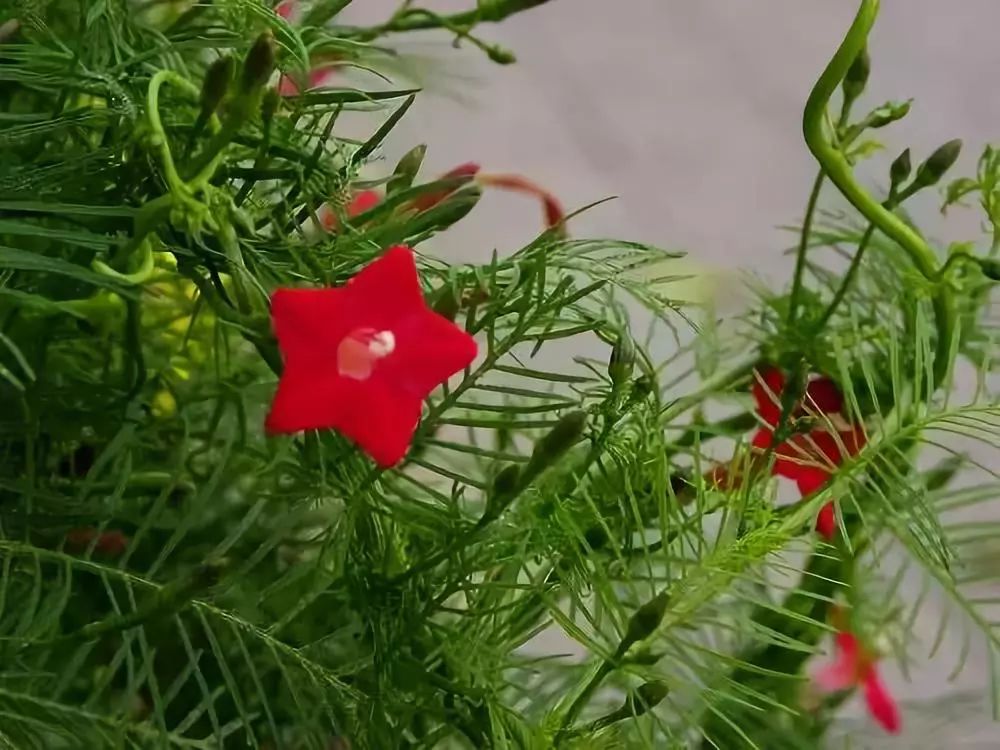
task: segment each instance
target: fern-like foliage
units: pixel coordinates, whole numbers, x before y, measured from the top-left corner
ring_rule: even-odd
[[[763,291],[737,342],[717,342],[706,325],[695,345],[680,341],[694,320],[671,299],[670,253],[633,242],[571,239],[555,226],[516,253],[481,265],[447,265],[432,257],[434,235],[474,213],[480,189],[466,180],[425,178],[408,167],[377,179],[368,168],[418,93],[378,75],[392,61],[382,37],[423,27],[442,27],[504,62],[505,52],[471,35],[477,25],[541,3],[537,0],[491,0],[447,18],[407,3],[381,27],[339,26],[344,0],[315,0],[290,22],[259,0],[188,3],[51,0],[0,13],[0,89],[0,743],[17,748],[479,748],[815,748],[842,697],[810,694],[807,664],[830,631],[831,606],[849,604],[871,639],[885,634],[899,657],[920,658],[908,634],[931,590],[955,604],[929,651],[957,627],[997,647],[995,602],[978,593],[994,576],[975,552],[992,527],[973,515],[996,498],[992,458],[968,447],[999,445],[1000,415],[987,389],[993,363],[987,280],[980,269],[959,262],[935,280],[920,276],[897,245],[840,214],[817,222],[804,244],[804,285],[788,295]],[[382,471],[335,432],[266,439],[260,427],[282,365],[267,317],[267,295],[279,286],[341,285],[390,245],[415,245],[428,301],[478,338],[481,355],[470,367],[430,397],[405,464]],[[779,484],[749,442],[760,421],[748,394],[761,361],[833,378],[868,439],[819,492],[794,503],[779,502]],[[980,387],[959,402],[938,378],[942,337],[933,303],[943,283],[960,289],[950,370],[972,361]],[[332,84],[278,98],[245,83],[267,31],[281,77],[301,83],[316,61],[338,66]],[[214,61],[229,54],[240,63],[224,97],[206,112],[203,84]],[[992,218],[996,157],[987,152],[976,180],[951,189],[955,199],[978,190]],[[811,529],[817,510],[833,498],[839,503],[837,541],[819,542]],[[385,191],[379,205],[351,217],[351,194],[369,186]],[[341,136],[347,112],[371,124],[364,141]],[[854,257],[866,252],[833,310],[844,276],[835,252]],[[922,581],[919,599],[907,602],[899,583],[915,573]],[[933,470],[919,468],[920,450],[952,455]],[[806,407],[805,424],[838,430],[831,417]],[[649,336],[637,336],[631,321],[649,323]]]

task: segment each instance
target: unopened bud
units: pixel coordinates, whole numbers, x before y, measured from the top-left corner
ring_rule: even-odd
[[[520,484],[520,471],[517,465],[513,464],[509,464],[500,471],[493,480],[491,494],[509,496],[516,492]]]
[[[623,333],[613,347],[608,366],[608,373],[613,385],[619,386],[625,383],[632,374],[636,357],[634,344],[628,333]]]
[[[910,149],[907,148],[893,161],[890,167],[890,183],[894,186],[898,186],[909,177],[912,167]]]
[[[866,119],[865,124],[869,127],[875,129],[884,127],[905,117],[909,112],[911,105],[910,101],[904,102],[891,102],[876,109]]]
[[[627,697],[625,706],[632,716],[639,716],[647,712],[664,700],[669,693],[669,686],[663,680],[653,680],[643,684]]]
[[[627,628],[626,633],[618,648],[618,655],[622,656],[632,645],[650,636],[659,626],[665,613],[669,600],[668,592],[662,592],[639,608],[630,619]]]
[[[556,424],[549,433],[536,442],[526,473],[533,475],[552,465],[580,440],[586,427],[587,414],[583,411],[574,411],[562,417]]]
[[[865,89],[870,73],[870,58],[865,47],[858,55],[847,71],[842,85],[845,99],[852,100],[856,99]]]
[[[419,171],[426,153],[427,145],[421,144],[408,151],[399,161],[392,175],[387,184],[387,193],[404,190],[412,186],[414,180]]]
[[[1000,260],[991,258],[978,258],[976,260],[983,274],[989,279],[995,281],[1000,281]]]
[[[913,183],[925,187],[936,184],[947,171],[952,167],[959,157],[963,143],[960,139],[955,139],[944,144],[934,151],[918,169]]]
[[[415,234],[425,231],[441,231],[453,225],[470,213],[482,197],[482,190],[476,186],[468,187],[427,209],[422,211],[413,221],[410,229]]]
[[[494,477],[487,500],[485,511],[479,521],[480,526],[487,524],[498,518],[517,496],[522,485],[520,468],[514,464],[508,464]]]
[[[275,42],[272,33],[268,30],[260,35],[252,46],[245,59],[241,77],[241,91],[247,93],[263,87],[271,77],[276,65],[276,55]]]
[[[210,65],[206,72],[200,95],[200,101],[203,114],[209,115],[215,112],[218,108],[226,94],[233,77],[235,67],[235,63],[232,57],[226,56],[218,59]]]

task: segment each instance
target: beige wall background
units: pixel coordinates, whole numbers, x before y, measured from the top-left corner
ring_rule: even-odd
[[[688,251],[699,267],[726,270],[746,269],[783,282],[791,276],[790,262],[781,255],[790,238],[776,227],[798,221],[816,168],[799,135],[802,103],[857,9],[850,0],[552,0],[549,4],[479,33],[516,51],[519,64],[498,68],[471,46],[449,50],[447,37],[435,33],[400,37],[406,69],[428,80],[428,87],[398,129],[385,154],[388,164],[415,142],[427,142],[429,175],[464,161],[479,161],[486,169],[522,172],[557,192],[571,209],[611,196],[619,198],[573,220],[573,235],[621,237]],[[910,117],[882,134],[890,148],[868,173],[882,183],[891,157],[909,145],[917,158],[953,137],[965,138],[966,148],[957,171],[970,172],[986,141],[1000,141],[1000,0],[886,0],[871,45],[873,69],[869,91],[859,108],[892,99],[916,98]],[[904,737],[889,740],[870,728],[855,702],[844,711],[854,748],[958,748],[968,750],[1000,747],[1000,729],[991,724],[984,696],[989,673],[985,649],[975,645],[964,670],[952,682],[947,681],[964,636],[954,619],[941,655],[927,662],[918,646],[906,677],[899,669],[888,670],[892,684],[907,701]],[[537,206],[518,196],[489,193],[472,217],[435,242],[434,251],[455,260],[483,261],[496,249],[510,251],[535,236]],[[973,214],[940,217],[933,195],[910,207],[932,236],[951,239],[975,237],[978,218]],[[386,19],[397,0],[355,0],[348,14],[360,22]],[[917,629],[932,643],[941,614],[931,605]],[[469,7],[474,0],[425,1],[422,5],[443,13]]]

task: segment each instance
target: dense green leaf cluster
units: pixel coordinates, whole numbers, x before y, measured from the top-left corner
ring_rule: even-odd
[[[705,331],[694,346],[675,333],[692,322],[671,298],[670,253],[631,242],[568,239],[557,226],[514,254],[480,265],[448,266],[432,257],[433,237],[459,220],[474,221],[479,189],[467,179],[421,176],[419,146],[378,186],[386,195],[373,209],[349,218],[344,208],[417,92],[387,81],[361,89],[340,82],[280,98],[273,87],[282,75],[301,82],[316,59],[371,72],[387,66],[391,34],[440,27],[507,63],[510,54],[470,34],[476,26],[540,4],[539,0],[490,0],[465,13],[444,17],[409,4],[372,29],[337,25],[345,0],[305,2],[301,19],[289,23],[262,1],[43,0],[0,12],[0,745],[15,748],[376,748],[815,747],[843,695],[809,704],[805,663],[820,648],[832,602],[848,603],[871,638],[888,633],[901,655],[924,598],[903,603],[899,583],[909,568],[953,601],[961,616],[941,624],[981,633],[996,656],[995,616],[974,592],[997,575],[972,556],[989,527],[962,514],[997,497],[988,458],[969,458],[954,436],[995,450],[1000,443],[1000,411],[988,398],[996,331],[983,313],[991,288],[973,246],[957,248],[933,279],[919,271],[895,241],[845,215],[807,220],[791,293],[762,292],[735,345]],[[412,450],[402,467],[384,472],[332,431],[266,440],[261,426],[281,365],[266,311],[275,287],[341,284],[390,244],[416,246],[428,301],[478,338],[482,356],[428,401]],[[761,360],[834,378],[870,439],[821,492],[791,506],[776,503],[776,484],[745,446],[758,422],[747,394]],[[994,228],[997,155],[988,149],[976,179],[951,183],[948,203],[978,192]],[[851,161],[875,152],[852,142],[887,118],[849,119],[850,103],[832,136]],[[981,377],[978,392],[955,407],[940,373],[970,360]],[[819,543],[810,529],[817,509],[839,499],[839,540]],[[342,114],[369,112],[372,136],[361,142],[337,135]],[[915,469],[921,448],[953,455],[929,473]],[[954,330],[942,331],[939,300],[945,288],[955,299]],[[412,210],[415,198],[444,196],[426,211]],[[854,65],[849,103],[865,88]],[[721,464],[736,481],[712,481]]]

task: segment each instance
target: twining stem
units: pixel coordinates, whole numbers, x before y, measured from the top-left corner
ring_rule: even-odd
[[[831,143],[824,131],[824,120],[828,105],[837,87],[844,78],[851,64],[864,47],[878,12],[879,0],[862,0],[859,10],[843,41],[814,87],[806,103],[803,119],[803,132],[806,144],[828,177],[849,202],[879,230],[900,245],[923,276],[931,282],[936,282],[938,275],[936,256],[923,239],[904,222],[867,193],[855,178],[844,154]],[[938,332],[934,366],[934,386],[944,383],[950,368],[950,356],[956,329],[956,309],[953,294],[947,286],[939,283],[936,287],[933,302]]]

